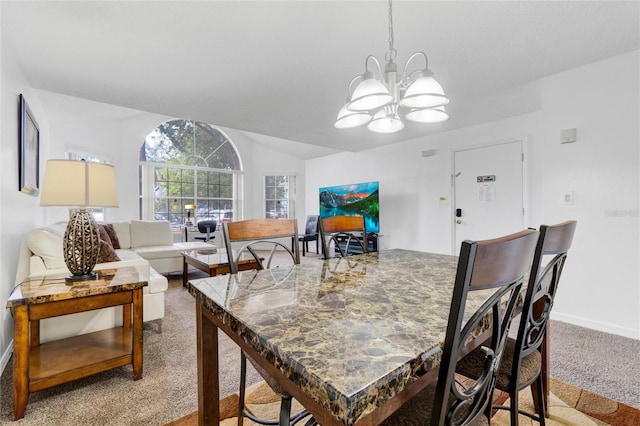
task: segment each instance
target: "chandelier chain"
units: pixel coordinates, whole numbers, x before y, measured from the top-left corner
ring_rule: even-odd
[[[389,0],[388,5],[388,15],[389,29],[388,27],[389,33],[389,41],[388,39],[389,48],[388,52],[384,55],[387,62],[391,62],[396,58],[397,52],[394,47],[394,38],[393,25],[392,4],[392,0]]]

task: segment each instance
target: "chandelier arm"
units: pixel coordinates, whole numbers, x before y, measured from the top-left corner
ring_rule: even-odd
[[[428,59],[427,54],[421,51],[418,51],[411,55],[407,61],[406,61],[403,73],[406,74],[408,68],[411,61],[417,56],[421,55],[424,57],[425,61],[425,65],[424,70],[428,70]],[[415,70],[410,73],[410,74],[414,74]]]
[[[368,74],[369,72],[368,67],[369,59],[372,59],[375,63],[378,69],[379,76],[383,74],[382,69],[380,63],[377,58],[373,55],[368,55],[366,59],[365,60],[365,70]]]

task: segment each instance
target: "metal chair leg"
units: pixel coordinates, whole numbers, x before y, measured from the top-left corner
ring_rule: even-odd
[[[238,422],[238,426],[243,426],[244,410],[245,393],[246,381],[246,357],[243,351],[241,349],[241,358],[240,381],[239,397]]]
[[[282,398],[281,401],[279,421],[279,426],[289,426],[290,422],[291,411],[292,399],[291,397],[287,398]]]

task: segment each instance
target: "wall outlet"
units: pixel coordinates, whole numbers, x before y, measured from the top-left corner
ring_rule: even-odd
[[[561,197],[560,204],[567,205],[574,204],[574,196],[573,191],[564,191],[561,193]]]

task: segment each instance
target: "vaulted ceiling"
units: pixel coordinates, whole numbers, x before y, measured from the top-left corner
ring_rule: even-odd
[[[402,132],[391,135],[372,134],[364,128],[338,130],[332,125],[347,95],[347,85],[351,78],[363,72],[366,55],[373,54],[383,61],[388,45],[388,13],[386,1],[89,1],[1,1],[2,33],[35,88],[115,105],[177,117],[189,118],[281,139],[333,149],[356,151],[482,122],[491,121],[536,110],[540,103],[532,80],[640,48],[640,3],[636,1],[396,1],[393,5],[394,36],[399,68],[415,51],[424,51],[429,56],[429,65],[450,98],[450,120],[439,125],[408,124]]]

